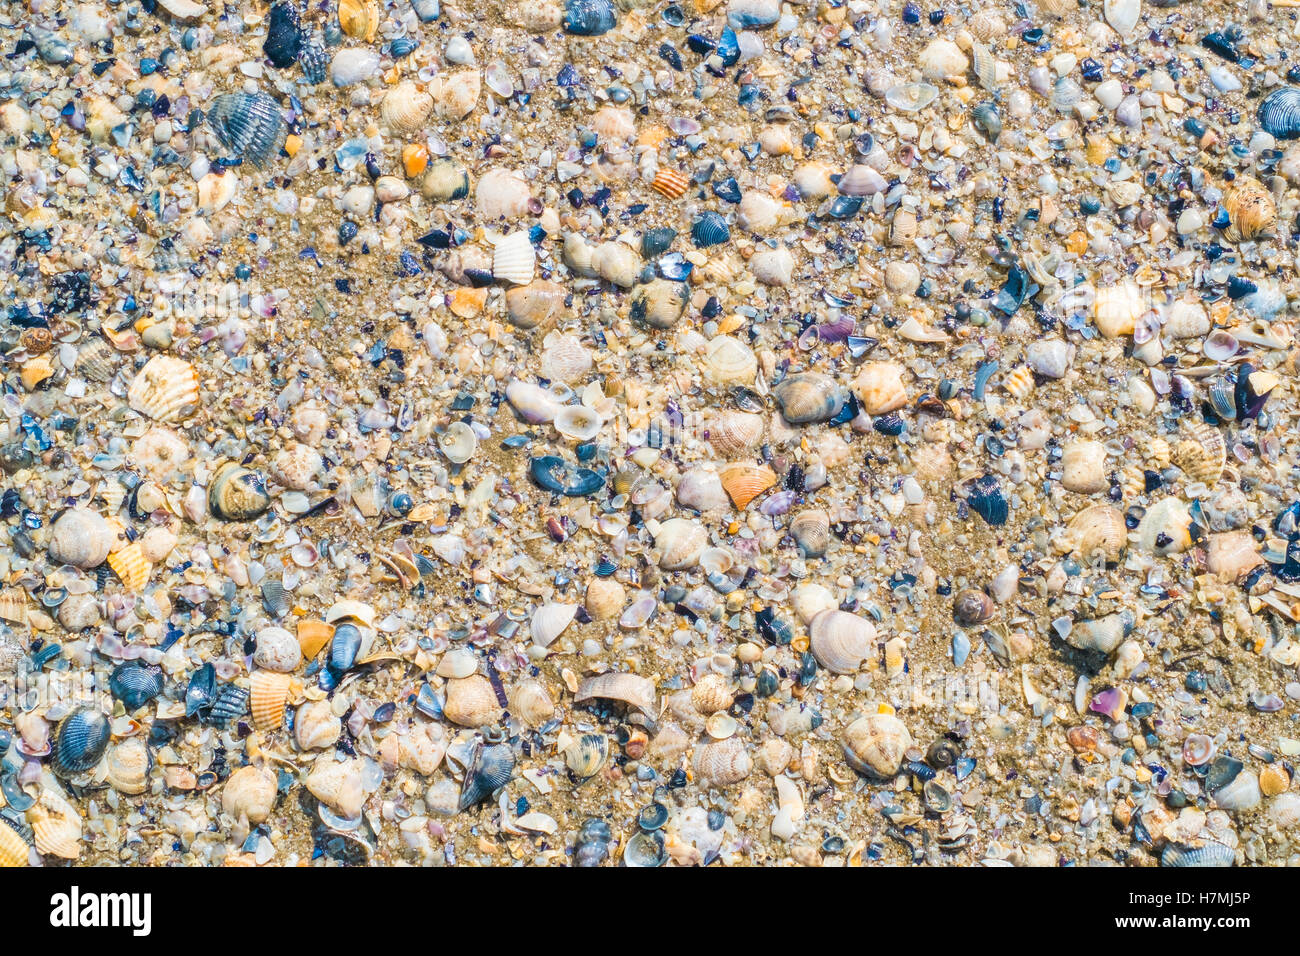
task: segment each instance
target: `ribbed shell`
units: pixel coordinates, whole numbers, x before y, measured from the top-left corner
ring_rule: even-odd
[[[56,793],[48,789],[43,791],[38,802],[27,811],[27,820],[32,828],[36,848],[42,855],[59,857],[63,859],[74,860],[80,856],[82,827],[80,819],[74,807]]]
[[[737,338],[727,335],[720,335],[711,340],[706,348],[704,359],[702,364],[706,377],[712,382],[719,385],[751,385],[757,373],[758,366],[757,359],[752,350]]]
[[[462,726],[474,728],[494,723],[500,718],[501,708],[491,683],[486,677],[476,674],[466,678],[449,680],[443,713],[447,719]]]
[[[1192,479],[1214,485],[1222,475],[1226,459],[1226,443],[1222,434],[1218,429],[1203,423],[1189,427],[1189,437],[1178,442],[1172,452],[1172,461]]]
[[[12,822],[6,817],[0,817],[0,868],[19,867],[27,866],[29,861],[29,845],[26,838],[19,831],[16,824]]]
[[[292,680],[288,675],[266,670],[257,670],[249,677],[249,695],[250,707],[255,726],[260,730],[276,730],[283,724],[284,713],[290,697]]]
[[[496,243],[493,253],[493,275],[496,279],[518,285],[527,285],[534,278],[536,253],[527,231],[517,231],[506,236]]]
[[[262,168],[277,157],[286,140],[287,128],[276,101],[267,94],[260,92],[253,94],[241,92],[216,96],[206,118],[222,145],[232,154],[257,167]]]
[[[193,367],[188,362],[165,355],[157,355],[148,362],[135,377],[128,391],[128,400],[131,408],[157,421],[168,422],[187,417],[197,409],[199,401],[199,378]]]
[[[713,786],[726,787],[743,781],[752,772],[753,762],[742,739],[734,736],[721,740],[714,740],[696,745],[693,764],[697,777]]]
[[[732,463],[719,468],[719,477],[722,485],[737,509],[743,510],[756,498],[777,483],[777,476],[771,468],[765,465],[760,466],[747,463]]]
[[[1117,509],[1103,504],[1095,504],[1080,511],[1069,522],[1068,529],[1074,537],[1074,553],[1089,559],[1099,552],[1107,563],[1117,562],[1122,555],[1127,544],[1127,529],[1124,517]]]
[[[662,167],[657,170],[651,185],[653,189],[669,199],[675,199],[681,197],[689,187],[690,180],[683,174],[674,169]]]
[[[118,363],[117,355],[111,346],[101,338],[94,338],[83,345],[78,354],[76,362],[76,370],[79,375],[92,382],[105,383],[111,380],[116,371]]]
[[[82,706],[73,710],[59,722],[54,733],[52,767],[58,776],[69,776],[84,772],[94,767],[104,755],[111,736],[110,727],[107,719],[101,712]]]
[[[381,107],[381,117],[394,134],[403,135],[415,132],[420,129],[433,110],[434,105],[433,98],[410,81],[405,81],[395,86],[385,94]]]
[[[1300,90],[1295,87],[1284,87],[1275,91],[1263,100],[1257,112],[1257,117],[1262,128],[1271,135],[1279,139],[1294,139],[1300,136]]]
[[[140,541],[136,541],[108,555],[107,561],[128,591],[139,591],[147,584],[151,570],[151,564],[145,559]]]
[[[810,649],[818,664],[835,674],[851,674],[858,670],[864,660],[870,656],[876,632],[873,624],[866,619],[850,613],[837,610],[827,610],[815,615],[810,624]]]
[[[552,321],[566,310],[565,302],[568,292],[564,286],[545,280],[536,280],[526,285],[508,290],[505,296],[507,315],[512,324],[521,329],[531,329]]]
[[[805,558],[815,558],[823,556],[830,542],[830,519],[828,513],[819,509],[810,509],[801,512],[790,522],[789,531]]]
[[[206,716],[206,722],[219,727],[225,727],[242,716],[248,711],[249,691],[234,685],[226,685],[218,694]]]
[[[844,390],[830,377],[820,373],[810,372],[790,375],[773,389],[773,395],[780,406],[784,418],[792,424],[803,424],[827,421],[835,417],[842,409],[846,398]]]
[[[715,450],[720,454],[728,457],[737,456],[757,446],[762,437],[764,425],[762,416],[755,413],[736,411],[725,411],[717,414],[708,423],[706,437]]]

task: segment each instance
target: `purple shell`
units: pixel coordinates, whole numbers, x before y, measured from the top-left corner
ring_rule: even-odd
[[[760,506],[759,511],[766,516],[773,517],[786,514],[797,500],[796,492],[789,490],[782,490],[768,496]]]

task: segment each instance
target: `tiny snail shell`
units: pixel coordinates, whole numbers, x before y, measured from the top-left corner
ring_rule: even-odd
[[[326,749],[332,747],[341,736],[342,724],[340,717],[334,714],[329,700],[307,701],[298,708],[294,721],[294,738],[301,750]]]
[[[553,698],[545,685],[539,679],[529,678],[521,682],[510,696],[511,712],[529,726],[535,728],[543,725],[554,717],[556,708]]]
[[[58,564],[65,564],[86,570],[94,568],[104,563],[115,541],[116,536],[106,520],[98,514],[83,508],[72,508],[62,513],[51,526],[48,550],[50,560]]]
[[[691,693],[691,702],[696,711],[705,715],[727,710],[732,704],[734,697],[727,679],[720,674],[709,673],[702,676],[693,687]]]
[[[457,421],[449,424],[437,438],[438,447],[452,464],[463,464],[473,457],[478,445],[477,437],[473,429],[463,421]]]
[[[902,379],[903,371],[902,367],[892,363],[875,362],[864,365],[854,380],[853,389],[862,405],[863,410],[870,415],[881,415],[901,408],[907,403],[907,391]]]
[[[109,721],[100,711],[87,707],[79,707],[67,714],[57,725],[53,740],[52,768],[58,776],[67,777],[90,770],[103,758],[109,743],[111,735]]]
[[[984,623],[991,619],[996,610],[993,600],[983,591],[972,589],[964,589],[956,595],[953,604],[953,616],[955,621],[962,626],[972,626]]]
[[[138,737],[131,737],[112,747],[108,756],[107,779],[110,785],[119,792],[128,795],[140,795],[147,788],[149,774],[154,761],[144,740]]]
[[[891,778],[898,773],[907,750],[913,746],[913,740],[905,724],[895,716],[887,714],[870,714],[853,722],[844,730],[844,755],[847,763],[855,770],[865,775],[883,779]]]
[[[844,390],[831,378],[820,373],[809,372],[791,375],[782,380],[773,390],[773,396],[779,405],[786,421],[792,424],[805,424],[828,421],[838,415],[847,399]]]
[[[362,762],[355,758],[340,761],[330,754],[325,754],[316,759],[304,782],[308,790],[320,801],[346,819],[354,819],[360,815],[365,797],[362,781]]]
[[[302,654],[298,639],[288,631],[279,627],[266,627],[257,632],[253,661],[258,667],[282,673],[292,672],[301,662]]]
[[[270,507],[270,497],[266,490],[261,475],[236,463],[229,462],[222,465],[213,475],[208,487],[208,504],[213,514],[226,521],[250,521],[260,516]]]
[[[866,618],[839,610],[824,610],[813,617],[809,625],[810,635],[810,649],[818,664],[835,674],[851,674],[856,672],[866,658],[870,656],[876,633],[874,625]]]
[[[734,735],[723,739],[697,743],[694,754],[693,765],[696,776],[705,784],[726,787],[739,783],[749,776],[753,767],[753,761],[742,739]]]
[[[603,733],[586,733],[579,736],[566,748],[564,754],[567,767],[581,780],[586,780],[597,774],[605,764],[609,756],[609,738]]]
[[[499,720],[502,711],[491,682],[484,676],[476,674],[462,679],[452,679],[447,682],[446,699],[443,712],[447,719],[461,726],[475,728],[492,724]]]
[[[250,765],[241,768],[233,773],[226,783],[222,793],[222,811],[236,820],[243,818],[253,825],[264,823],[270,816],[277,790],[276,776],[262,767]]]

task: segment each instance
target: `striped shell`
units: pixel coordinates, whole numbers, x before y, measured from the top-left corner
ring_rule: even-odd
[[[373,42],[382,17],[378,0],[340,0],[338,7],[338,16],[339,26],[344,34],[354,39],[363,39],[368,43]]]
[[[281,727],[283,723],[285,710],[291,696],[292,680],[287,674],[261,669],[253,672],[249,679],[249,695],[250,707],[255,727],[260,730],[275,730]]]
[[[584,733],[575,738],[564,751],[566,764],[576,777],[583,781],[596,775],[607,761],[609,756],[609,737],[602,733]]]
[[[131,737],[116,745],[109,751],[107,770],[107,780],[114,789],[121,793],[129,795],[139,795],[147,789],[149,775],[153,764],[152,756],[144,739],[137,737]]]
[[[579,686],[574,698],[574,704],[580,704],[591,699],[606,699],[622,701],[649,715],[657,717],[655,713],[656,695],[654,682],[647,678],[628,673],[609,672],[585,679]]]
[[[738,456],[757,446],[763,435],[764,425],[762,416],[755,413],[736,411],[724,411],[717,414],[710,419],[707,426],[705,436],[716,452],[727,457]]]
[[[28,613],[26,592],[19,588],[6,588],[0,595],[0,620],[22,625],[28,623]]]
[[[661,167],[657,171],[651,185],[653,189],[669,199],[676,199],[682,196],[689,186],[689,179],[677,170]]]
[[[727,679],[718,673],[708,673],[701,676],[691,690],[691,704],[698,713],[706,715],[727,710],[734,700],[734,695]]]
[[[381,107],[381,117],[392,133],[402,135],[413,133],[421,129],[434,107],[433,98],[410,81],[405,81],[396,85],[385,94]]]
[[[52,768],[60,777],[68,777],[92,769],[102,758],[108,745],[111,734],[108,719],[100,712],[88,707],[80,707],[71,711],[60,721],[55,730],[53,740]]]
[[[1279,139],[1289,140],[1300,137],[1300,89],[1288,86],[1277,89],[1264,99],[1257,111],[1257,117],[1262,128],[1271,135]]]
[[[506,236],[497,242],[494,248],[492,269],[494,278],[517,285],[525,285],[531,282],[534,276],[536,254],[527,231],[517,231]]]
[[[128,391],[128,400],[131,408],[155,420],[165,422],[178,420],[191,414],[197,409],[199,401],[199,378],[193,367],[188,362],[165,355],[157,355],[148,362],[135,377]]]
[[[551,322],[567,310],[566,302],[569,292],[564,286],[545,280],[536,280],[524,286],[509,289],[505,295],[507,316],[512,324],[521,329],[531,329]]]
[[[1197,424],[1188,428],[1189,437],[1178,442],[1172,451],[1171,460],[1193,480],[1213,485],[1221,478],[1226,461],[1226,443],[1222,433],[1216,428],[1203,424]]]
[[[1004,378],[1002,384],[1005,390],[1015,398],[1023,401],[1031,394],[1035,386],[1032,371],[1026,366],[1018,366]]]
[[[207,120],[221,144],[227,151],[257,167],[264,167],[278,155],[287,138],[287,128],[275,99],[262,92],[252,94],[241,92],[217,96],[207,114]]]
[[[876,636],[874,625],[867,619],[847,612],[836,610],[825,610],[816,615],[810,623],[810,649],[818,664],[835,674],[850,674],[856,672],[864,660],[870,656]]]
[[[27,866],[29,862],[29,845],[24,834],[19,832],[19,824],[12,821],[6,816],[0,816],[0,868],[20,867]]]
[[[793,518],[789,526],[789,532],[805,558],[817,558],[823,556],[830,542],[830,517],[826,511],[819,509],[809,509],[801,512]]]
[[[786,421],[792,424],[804,424],[827,421],[839,414],[846,400],[845,392],[835,380],[821,373],[809,372],[791,375],[782,380],[773,390],[773,395],[779,405]]]
[[[756,498],[775,485],[778,480],[774,471],[766,465],[761,466],[742,462],[728,464],[719,469],[719,478],[723,488],[731,499],[737,509],[743,510]]]
[[[521,682],[514,690],[510,697],[511,713],[530,727],[540,727],[555,715],[555,704],[547,688],[540,680],[530,678]]]
[[[117,356],[112,347],[101,338],[94,338],[81,347],[78,353],[75,367],[78,374],[92,382],[105,383],[113,379],[117,366]]]
[[[1225,232],[1225,237],[1232,241],[1248,241],[1272,230],[1277,221],[1277,211],[1272,194],[1262,183],[1252,177],[1244,176],[1238,178],[1224,196],[1223,204],[1229,216],[1230,226]]]
[[[31,826],[36,848],[42,855],[74,860],[80,856],[81,850],[82,824],[76,809],[55,792],[46,788],[38,800],[27,812],[27,821]]]
[[[743,781],[753,769],[753,762],[742,739],[734,736],[719,740],[713,740],[697,744],[694,754],[693,766],[697,778],[708,785],[727,787]]]
[[[1172,460],[1172,451],[1167,441],[1159,437],[1154,437],[1146,445],[1144,453],[1147,461],[1153,470],[1161,471],[1170,466]]]
[[[716,385],[751,385],[757,373],[758,365],[757,359],[752,350],[737,338],[727,335],[719,335],[712,339],[706,348],[702,367],[707,379]]]
[[[1072,539],[1073,549],[1076,554],[1088,559],[1100,554],[1107,563],[1114,563],[1121,557],[1127,544],[1127,529],[1123,514],[1116,509],[1104,504],[1095,504],[1080,511],[1071,519],[1067,527]]]
[[[144,557],[142,544],[138,540],[110,554],[106,560],[128,591],[140,591],[148,582],[152,566]]]
[[[541,374],[548,379],[569,383],[573,383],[586,377],[593,365],[592,352],[584,346],[578,338],[572,335],[558,335],[553,337],[549,336],[542,354],[540,366]]]
[[[502,710],[491,682],[484,676],[476,674],[465,678],[448,680],[443,714],[447,719],[461,726],[475,728],[492,724],[499,720]]]
[[[1192,848],[1170,842],[1161,854],[1160,863],[1161,867],[1231,867],[1235,865],[1235,854],[1232,849],[1222,843],[1210,842],[1200,847]]]
[[[578,608],[576,604],[548,603],[540,606],[533,613],[530,626],[533,639],[540,647],[549,647],[572,622],[576,616]]]

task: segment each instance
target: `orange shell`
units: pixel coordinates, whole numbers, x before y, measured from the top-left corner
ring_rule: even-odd
[[[297,631],[297,636],[304,659],[309,660],[313,659],[332,639],[335,628],[326,622],[316,619],[303,619],[298,622]]]
[[[29,857],[29,848],[27,844],[15,829],[9,825],[0,823],[0,867],[20,867],[28,865]]]
[[[141,542],[136,541],[110,554],[106,560],[128,590],[139,591],[148,583],[152,565],[143,557]]]
[[[661,168],[657,172],[651,186],[658,192],[668,198],[675,199],[683,195],[689,186],[689,180],[681,173],[673,169]]]
[[[257,670],[250,677],[250,709],[256,728],[260,730],[275,730],[282,726],[286,707],[291,693],[292,678],[288,675],[271,671]]]
[[[777,476],[770,467],[743,463],[733,463],[725,466],[718,472],[722,486],[738,509],[743,510],[756,498],[777,483]]]

